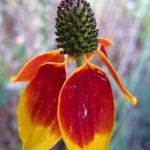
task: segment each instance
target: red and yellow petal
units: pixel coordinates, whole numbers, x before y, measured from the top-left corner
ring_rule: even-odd
[[[21,97],[18,108],[18,118],[19,132],[21,139],[23,143],[24,150],[43,150],[41,149],[47,150],[56,144],[56,143],[61,137],[61,133],[59,127],[57,115],[58,96],[62,86],[66,78],[65,66],[64,63],[60,64],[50,63],[46,63],[40,67],[38,72],[36,76],[28,85],[22,94]]]
[[[13,77],[12,76],[11,81],[15,82],[26,81],[31,81],[35,76],[37,72],[41,65],[47,62],[53,62],[60,63],[64,62],[64,55],[59,54],[60,50],[55,50],[57,51],[53,51],[42,54],[35,57],[30,60],[30,61],[26,63],[17,76],[18,77]]]
[[[102,44],[100,47],[100,50],[104,53],[107,58],[108,56],[107,52],[104,46]]]
[[[106,49],[106,47],[108,47],[112,46],[112,43],[109,39],[101,37],[100,39],[99,37],[98,44],[98,50],[100,50],[104,53],[106,57],[108,57]]]
[[[80,67],[67,79],[62,88],[59,96],[58,113],[58,118],[63,138],[69,150],[107,150],[109,145],[112,134],[114,123],[114,116],[115,112],[114,103],[114,99],[113,94],[110,83],[105,73],[97,67],[89,63],[85,63],[84,65]]]
[[[109,47],[113,45],[111,41],[110,40],[106,38],[100,37],[98,41],[98,43],[104,46],[105,47]]]
[[[137,103],[137,100],[135,96],[134,98],[124,86],[119,78],[119,77],[116,72],[115,70],[109,61],[103,53],[99,50],[97,51],[103,62],[106,66],[114,79],[119,87],[120,89],[123,93],[127,100],[128,100],[134,105],[138,104]]]

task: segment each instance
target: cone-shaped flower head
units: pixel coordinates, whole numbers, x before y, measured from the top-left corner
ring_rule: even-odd
[[[58,7],[57,13],[56,24],[56,28],[57,30],[56,35],[59,37],[55,40],[59,43],[58,48],[62,48],[64,49],[60,52],[63,54],[67,54],[72,56],[77,55],[86,54],[96,49],[98,41],[97,37],[98,35],[98,29],[96,29],[96,21],[94,17],[94,13],[93,13],[89,3],[87,1],[81,0],[63,0]]]

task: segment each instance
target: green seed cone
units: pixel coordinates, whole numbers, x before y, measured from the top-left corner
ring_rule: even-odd
[[[96,21],[94,17],[94,13],[92,13],[92,11],[88,2],[84,0],[62,0],[59,6],[58,6],[56,22],[56,27],[57,31],[56,32],[57,37],[56,41],[60,44],[58,44],[58,48],[62,48],[64,49],[60,52],[63,54],[67,54],[73,56],[78,56],[80,55],[89,53],[96,49],[98,40],[97,38],[98,34],[98,29],[96,29]]]

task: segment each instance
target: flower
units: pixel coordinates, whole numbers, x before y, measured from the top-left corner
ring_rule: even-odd
[[[12,78],[12,81],[28,81],[29,83],[21,96],[18,108],[18,115],[19,133],[24,145],[24,149],[39,150],[43,149],[46,150],[53,146],[63,137],[69,149],[70,150],[76,150],[80,149],[91,150],[91,149],[96,150],[101,149],[106,150],[109,144],[113,129],[115,116],[114,99],[110,83],[107,76],[103,70],[89,62],[83,54],[84,64],[77,69],[66,79],[66,73],[65,64],[67,67],[68,59],[64,60],[64,55],[59,54],[60,50],[55,51],[49,52],[38,56],[30,60],[23,68],[16,78]],[[131,101],[135,106],[136,100],[124,87],[110,63],[103,53],[98,49],[97,52],[108,69],[121,90],[127,99]]]
[[[28,62],[24,66],[16,77],[11,78],[11,81],[16,82],[26,81],[29,82],[21,95],[18,108],[18,118],[19,134],[22,141],[24,150],[47,150],[51,148],[62,138],[63,138],[69,150],[107,150],[109,145],[113,130],[115,119],[115,108],[113,92],[108,78],[105,72],[97,66],[90,63],[88,59],[92,59],[90,55],[98,54],[106,66],[122,92],[127,99],[134,105],[136,104],[137,100],[129,93],[121,82],[116,72],[107,58],[106,47],[113,45],[107,38],[100,38],[97,42],[97,31],[92,33],[93,40],[88,38],[86,32],[91,36],[91,32],[85,31],[85,26],[82,38],[77,42],[72,36],[79,35],[77,30],[73,35],[72,31],[67,31],[68,38],[63,36],[64,32],[60,29],[60,22],[63,30],[68,30],[68,27],[65,28],[65,21],[59,21],[58,18],[66,17],[65,9],[69,10],[72,8],[76,15],[78,11],[77,7],[81,9],[80,14],[82,13],[81,19],[84,17],[82,12],[90,12],[89,5],[86,1],[71,1],[67,0],[61,2],[60,7],[58,7],[58,15],[56,29],[57,27],[58,40],[60,49],[42,54],[35,57]],[[68,62],[73,60],[74,58],[77,63],[78,68],[67,78],[66,73],[67,75]],[[65,59],[63,54],[67,54],[69,56]],[[92,30],[94,30],[95,24],[92,24]],[[62,13],[64,11],[64,15],[60,15],[60,11]],[[86,41],[83,43],[81,43],[81,39]],[[97,46],[97,50],[93,49]],[[91,46],[88,46],[88,41]],[[87,48],[87,50],[81,48]],[[71,26],[71,22],[69,26]]]

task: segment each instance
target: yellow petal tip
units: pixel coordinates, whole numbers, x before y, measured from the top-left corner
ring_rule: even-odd
[[[16,81],[16,77],[14,76],[10,78],[11,83],[12,82],[15,82]]]
[[[135,106],[137,103],[137,99],[138,98],[134,97],[132,99],[132,104]]]

